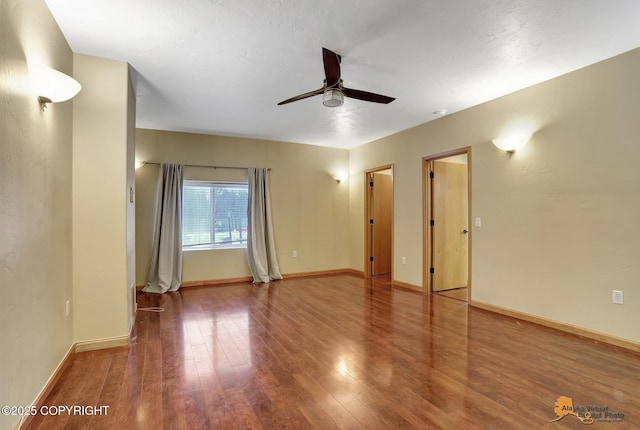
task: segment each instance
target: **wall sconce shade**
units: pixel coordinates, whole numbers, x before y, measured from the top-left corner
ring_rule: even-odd
[[[346,173],[342,172],[338,172],[331,175],[332,177],[338,184],[342,181],[346,179],[347,179],[348,175]]]
[[[336,88],[332,88],[326,90],[323,95],[323,105],[329,107],[337,107],[343,105],[344,95],[340,90]]]
[[[75,79],[63,73],[45,66],[35,65],[29,65],[29,71],[31,79],[41,104],[62,102],[70,99],[78,94],[82,87]]]
[[[526,145],[530,139],[530,136],[523,136],[512,136],[510,137],[493,139],[493,143],[497,148],[509,153],[513,153]]]

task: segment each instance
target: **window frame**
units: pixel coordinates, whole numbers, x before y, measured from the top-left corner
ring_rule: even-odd
[[[185,188],[189,186],[199,187],[213,189],[218,188],[237,187],[241,187],[247,190],[247,209],[248,207],[248,182],[234,181],[206,180],[195,180],[185,179],[183,182],[183,189],[182,202],[183,208],[181,233],[182,237],[182,251],[185,252],[208,250],[233,249],[247,249],[247,235],[238,243],[222,243],[216,244],[214,238],[214,242],[195,245],[185,245],[184,236],[185,232],[184,227],[186,217],[184,211]],[[211,209],[210,226],[213,226],[213,232],[209,231],[210,234],[213,233],[215,239],[215,226],[216,222],[215,213],[215,209]],[[247,222],[247,228],[246,233],[248,233],[248,215],[245,215]],[[239,225],[242,232],[242,217]]]

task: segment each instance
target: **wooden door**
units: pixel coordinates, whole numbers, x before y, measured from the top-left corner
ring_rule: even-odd
[[[393,188],[392,179],[392,175],[388,173],[384,173],[372,172],[370,179],[370,190],[371,218],[372,222],[371,227],[371,276],[391,273],[391,262],[392,236],[391,232],[392,218],[392,207],[393,203],[392,194]]]
[[[456,163],[434,160],[432,171],[432,222],[432,291],[440,291],[468,286],[468,194],[467,165]]]

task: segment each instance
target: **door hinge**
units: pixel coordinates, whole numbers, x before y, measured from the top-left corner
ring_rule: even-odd
[[[430,269],[430,274],[434,274],[435,272],[434,268],[432,266]]]
[[[370,224],[374,224],[374,219],[370,219]]]
[[[373,262],[374,261],[374,257],[372,256],[370,256],[370,262]]]
[[[372,187],[374,186],[374,182],[372,181],[371,180],[369,184],[371,188]]]
[[[429,174],[429,176],[430,178],[434,178],[434,173],[432,170]]]
[[[432,228],[435,224],[435,222],[432,218],[432,220],[430,220],[430,226],[432,226]]]

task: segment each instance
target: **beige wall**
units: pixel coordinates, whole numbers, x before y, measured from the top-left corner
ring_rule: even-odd
[[[71,299],[71,196],[72,102],[54,104],[42,113],[29,78],[26,62],[35,60],[71,75],[73,71],[73,55],[43,0],[1,0],[0,5],[0,293],[0,405],[30,405],[72,345],[72,319],[65,316],[65,301]],[[14,428],[20,417],[0,415],[0,429]]]
[[[633,341],[640,342],[640,264],[640,170],[637,165],[640,158],[640,49],[625,54],[496,100],[359,147],[350,152],[350,255],[352,268],[363,269],[363,169],[394,163],[395,212],[394,227],[395,279],[416,285],[422,284],[422,209],[421,158],[456,148],[472,146],[472,217],[482,217],[482,228],[472,228],[472,299]],[[537,130],[528,145],[511,157],[495,148],[490,140],[503,136],[511,125],[520,120],[532,120]],[[623,306],[611,304],[611,289],[623,289],[625,302]],[[407,265],[398,264],[402,256],[407,256]]]
[[[79,342],[125,337],[129,334],[130,297],[127,268],[128,256],[133,257],[133,252],[127,250],[127,213],[132,217],[133,203],[129,202],[128,168],[133,167],[128,163],[127,156],[132,150],[128,148],[129,122],[131,118],[129,72],[127,63],[76,54],[74,58],[74,76],[83,83],[83,91],[74,99],[73,150],[73,267],[74,341]]]
[[[204,165],[270,167],[271,193],[276,246],[280,268],[283,273],[294,273],[348,268],[348,184],[344,181],[339,184],[331,178],[330,173],[348,167],[348,154],[346,150],[272,141],[146,130],[137,130],[136,159],[148,161]],[[148,274],[153,213],[153,196],[158,166],[146,165],[136,171],[137,200],[136,207],[136,279],[138,285],[144,285]],[[221,279],[250,276],[245,250],[188,251],[184,253],[183,281]],[[185,177],[190,179],[246,180],[246,171],[187,168]],[[298,258],[291,257],[294,250],[298,251]]]

